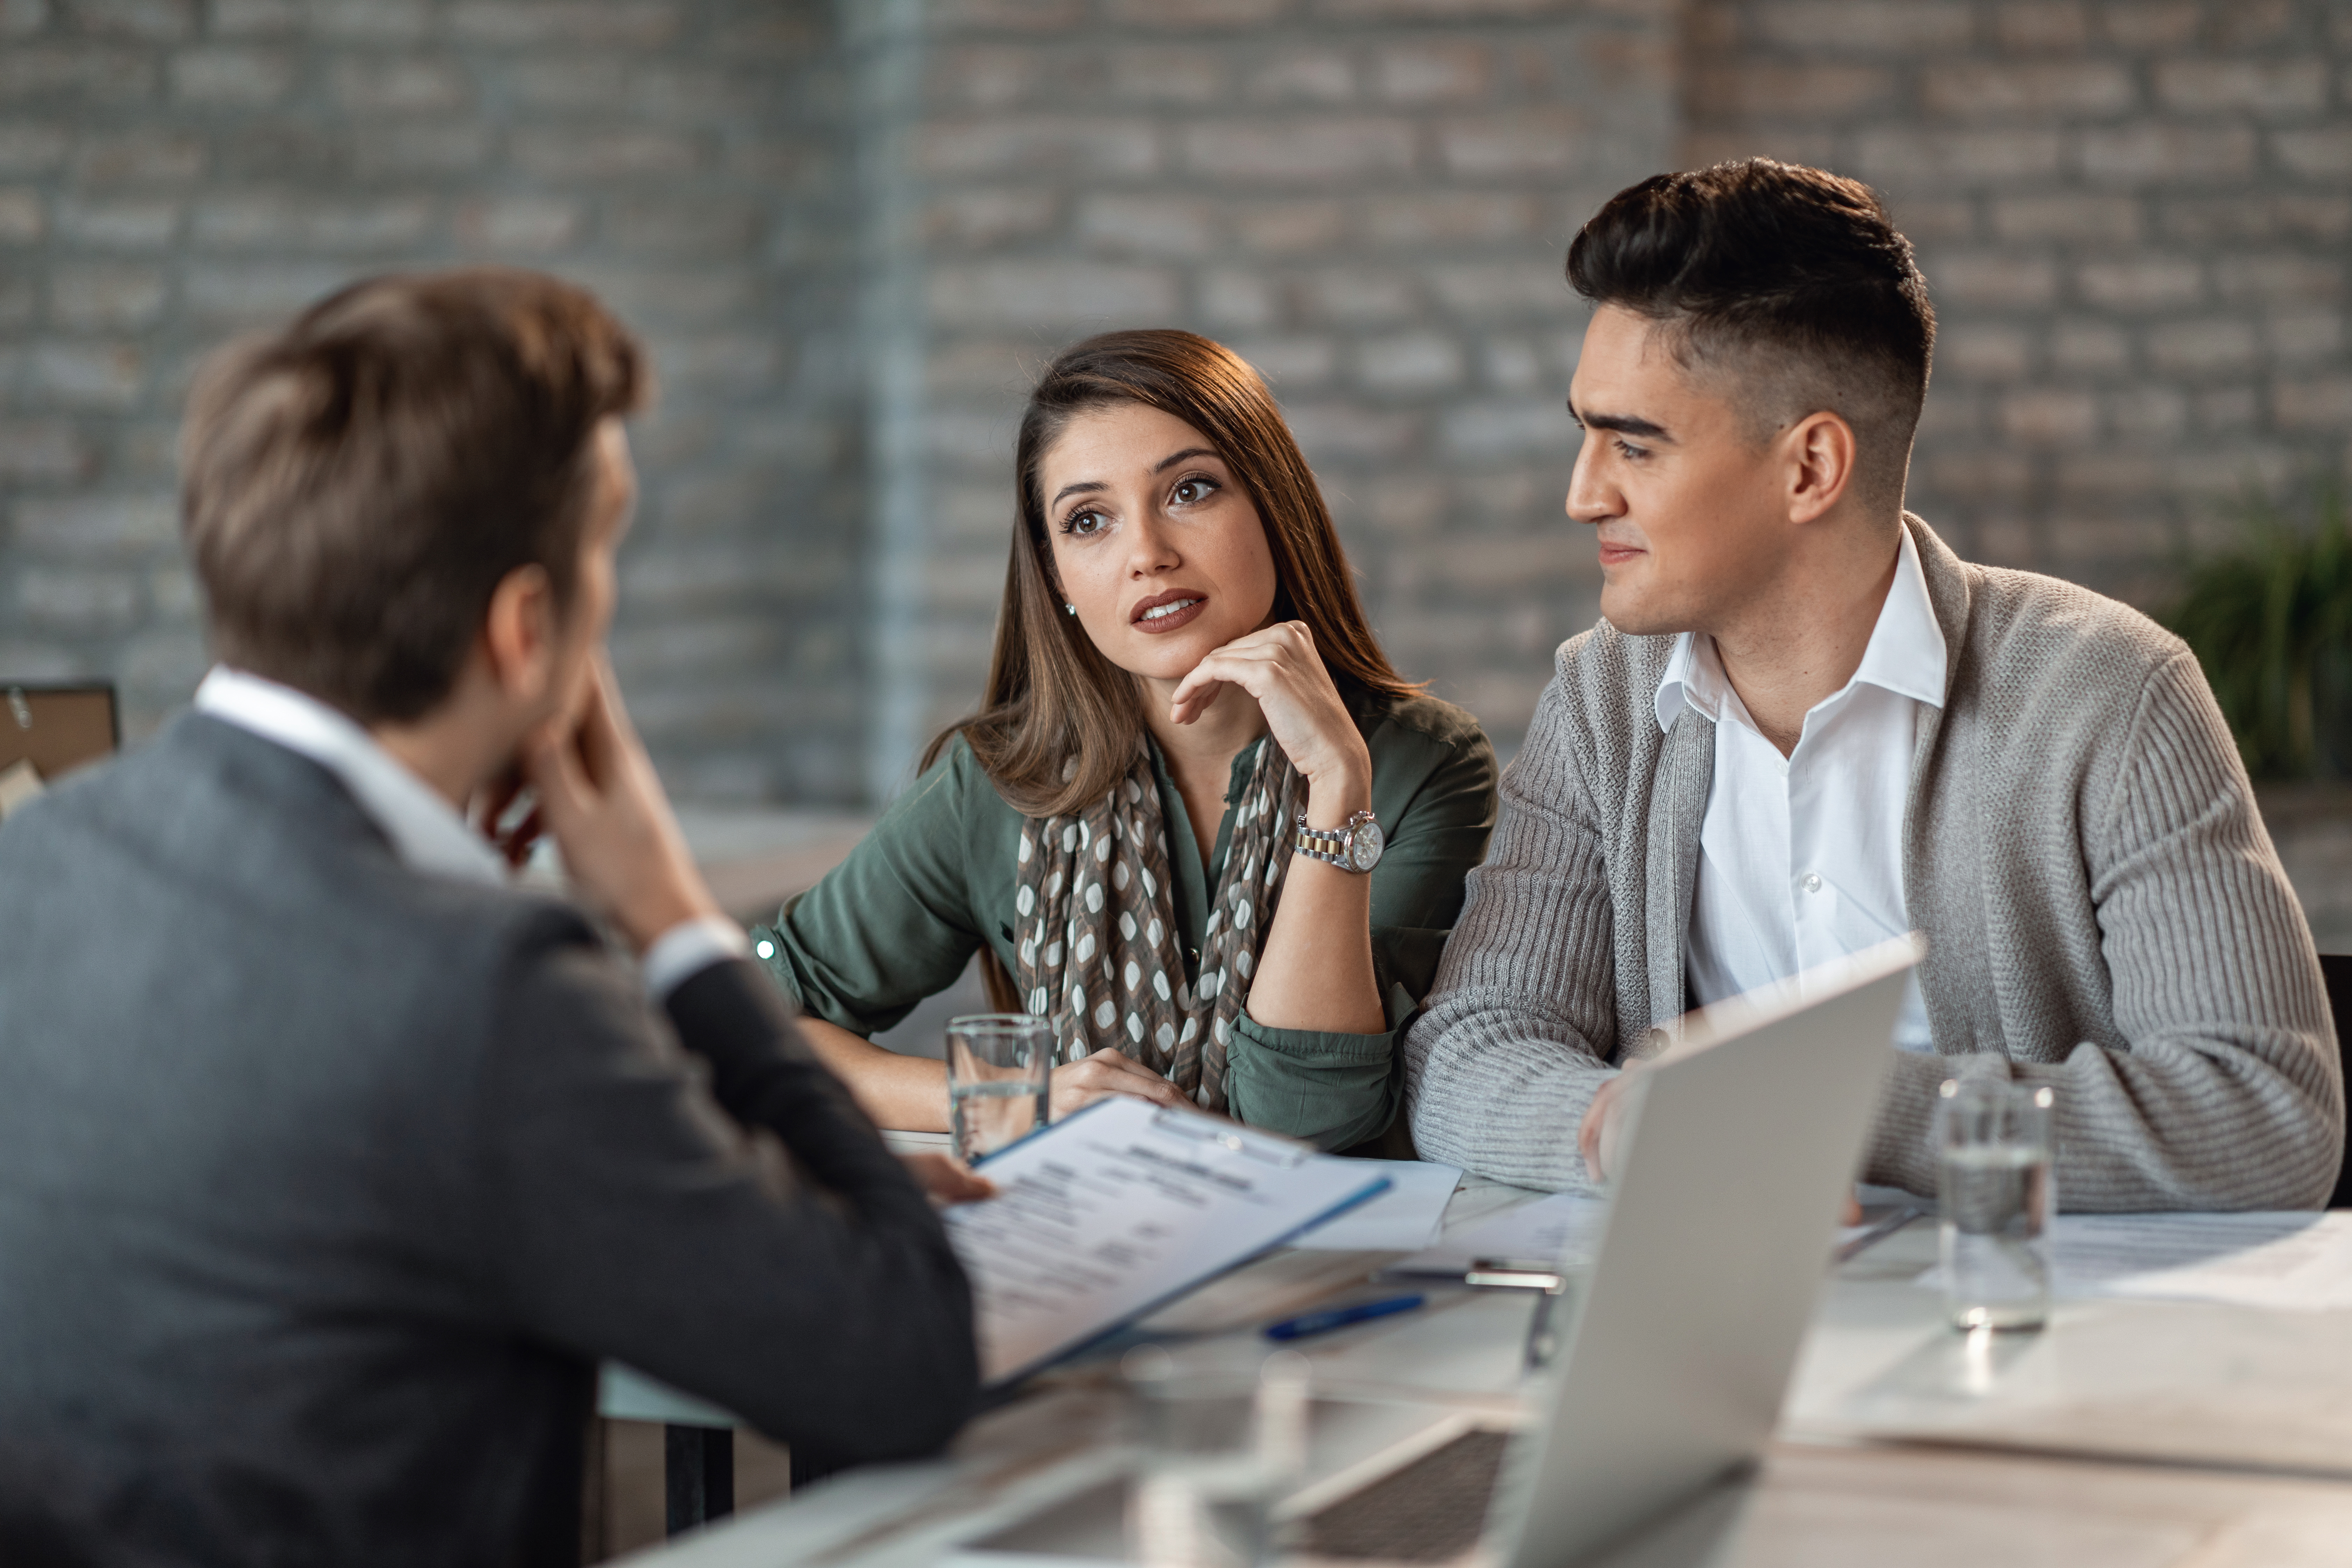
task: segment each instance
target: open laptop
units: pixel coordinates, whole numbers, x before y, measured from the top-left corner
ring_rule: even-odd
[[[1828,1265],[1842,1199],[1853,1178],[1887,1060],[1906,975],[1920,955],[1916,938],[1904,937],[1685,1017],[1631,1092],[1622,1164],[1594,1264],[1566,1306],[1556,1373],[1533,1421],[1516,1431],[1464,1415],[1432,1425],[1301,1492],[1277,1511],[1297,1521],[1300,1551],[1315,1559],[1420,1563],[1476,1562],[1502,1568],[1560,1568],[1609,1546],[1757,1459],[1770,1435]],[[1092,1509],[1077,1499],[964,1549],[959,1559],[1106,1555],[1100,1498]]]

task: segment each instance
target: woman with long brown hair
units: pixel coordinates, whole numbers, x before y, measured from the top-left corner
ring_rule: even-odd
[[[940,1063],[883,1050],[867,1038],[954,982],[978,950],[997,1004],[1053,1019],[1058,1049],[1051,1099],[1056,1117],[1108,1091],[1200,1106],[1338,1149],[1387,1133],[1400,1099],[1395,1033],[1426,989],[1494,818],[1495,756],[1473,718],[1405,683],[1375,643],[1317,483],[1260,377],[1228,349],[1187,331],[1105,333],[1061,353],[1034,388],[1016,444],[1018,520],[982,708],[934,740],[920,776],[839,868],[753,933],[756,950],[803,1005],[805,1034],[882,1126],[944,1129],[949,1112]]]

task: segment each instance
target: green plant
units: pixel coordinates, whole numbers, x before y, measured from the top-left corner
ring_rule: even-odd
[[[2197,654],[2251,773],[2257,780],[2303,779],[2352,773],[2352,543],[2344,489],[2332,482],[2312,486],[2290,503],[2255,493],[2234,508],[2242,527],[2234,544],[2188,564],[2182,596],[2163,619]]]

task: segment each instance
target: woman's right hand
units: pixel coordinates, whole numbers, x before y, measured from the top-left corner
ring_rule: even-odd
[[[1109,1094],[1128,1094],[1166,1108],[1192,1109],[1189,1099],[1172,1083],[1114,1049],[1106,1049],[1053,1069],[1049,1081],[1049,1116],[1054,1122]]]

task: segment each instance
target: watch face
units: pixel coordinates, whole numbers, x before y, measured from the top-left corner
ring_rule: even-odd
[[[1381,857],[1384,847],[1384,833],[1377,822],[1367,821],[1360,824],[1353,833],[1351,859],[1356,869],[1360,872],[1368,872],[1375,867]]]

